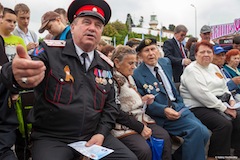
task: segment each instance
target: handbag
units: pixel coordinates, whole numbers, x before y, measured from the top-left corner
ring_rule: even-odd
[[[231,94],[227,93],[224,93],[224,94],[220,96],[215,96],[223,102],[227,102],[228,103],[230,99],[231,95]]]
[[[152,160],[162,160],[162,155],[164,144],[164,140],[162,139],[156,138],[151,136],[150,138],[146,140],[151,149],[152,153]]]
[[[224,94],[220,96],[215,96],[223,102],[227,102],[228,104],[231,96],[232,95],[228,93],[224,93]],[[231,117],[232,116],[221,111],[218,111],[218,113],[228,120],[231,121],[234,119]]]

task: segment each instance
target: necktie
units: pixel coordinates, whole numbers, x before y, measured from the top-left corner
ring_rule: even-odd
[[[181,53],[182,53],[182,57],[185,58],[185,55],[182,48],[182,44],[180,42],[179,44],[181,45],[179,45]]]
[[[165,91],[167,96],[168,102],[168,106],[172,108],[173,106],[172,102],[169,97],[166,89],[161,77],[159,73],[158,72],[158,67],[156,66],[155,65],[154,70],[156,73],[156,77],[161,84]]]
[[[159,82],[161,82],[163,86],[165,85],[163,83],[161,77],[158,72],[158,67],[156,67],[158,66],[154,67],[154,71],[156,72],[156,78],[157,78]],[[164,88],[165,88],[166,87],[164,87]]]
[[[85,74],[86,72],[86,58],[88,55],[88,54],[84,52],[84,53],[81,54],[81,55],[83,59],[83,67]]]

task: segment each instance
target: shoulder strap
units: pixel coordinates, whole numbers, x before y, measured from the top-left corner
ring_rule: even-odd
[[[45,44],[50,47],[65,47],[66,43],[66,41],[62,40],[44,40]]]
[[[107,56],[100,52],[101,51],[96,50],[100,57],[104,60],[112,67],[114,66],[113,60],[112,62]]]

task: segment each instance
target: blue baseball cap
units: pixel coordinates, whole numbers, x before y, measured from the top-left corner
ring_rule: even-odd
[[[214,53],[215,54],[217,55],[221,53],[226,53],[226,51],[220,46],[216,45],[213,47]]]

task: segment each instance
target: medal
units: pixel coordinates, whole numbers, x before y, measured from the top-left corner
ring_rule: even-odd
[[[108,77],[107,73],[108,74],[106,70],[103,70],[102,72],[102,76],[103,78],[107,78]]]
[[[111,71],[107,71],[107,75],[109,84],[112,84],[113,83]]]
[[[146,92],[151,93],[151,90],[149,89],[146,90],[148,91]]]
[[[105,85],[107,84],[107,80],[104,78],[102,78],[102,84]]]
[[[108,79],[109,84],[112,84],[113,82],[113,80],[112,79]]]
[[[99,83],[99,79],[100,78],[96,77],[95,78],[96,83]]]
[[[98,73],[99,81],[100,84],[103,84],[102,71],[98,69]]]
[[[160,90],[158,86],[158,83],[156,82],[154,82],[154,85],[156,89],[156,92],[159,92]]]
[[[103,84],[103,80],[100,76],[99,78],[99,83],[102,84]]]
[[[98,69],[96,68],[94,68],[94,72],[95,78],[96,83],[99,83],[98,74]]]

